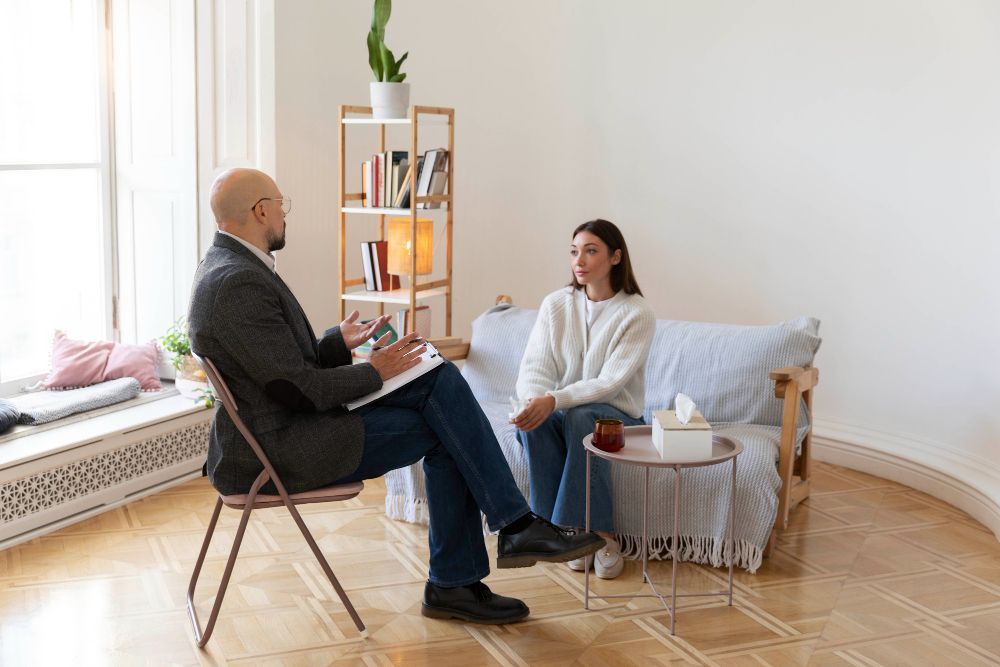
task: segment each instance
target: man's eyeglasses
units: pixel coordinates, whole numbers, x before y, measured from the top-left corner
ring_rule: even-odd
[[[280,202],[280,207],[284,215],[288,215],[290,212],[292,201],[290,198],[275,198],[265,197],[258,200],[251,208],[252,211],[261,201],[275,201]]]

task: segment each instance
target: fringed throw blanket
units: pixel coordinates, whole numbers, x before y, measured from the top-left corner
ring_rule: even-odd
[[[752,425],[715,425],[716,433],[740,440],[745,447],[737,462],[737,495],[734,531],[736,566],[754,573],[761,564],[764,549],[777,513],[777,491],[781,484],[775,466],[780,428]],[[682,471],[680,543],[680,560],[721,566],[726,564],[726,546],[730,497],[731,462],[714,466],[689,469]],[[641,556],[643,467],[612,464],[615,525],[624,555],[633,559]],[[386,474],[386,513],[390,518],[425,524],[429,519],[421,462]],[[672,507],[674,474],[673,469],[650,469],[649,556],[657,560],[670,558],[673,515]],[[514,427],[507,420],[507,403],[486,403],[482,405],[494,429],[520,490],[528,498],[528,466]]]

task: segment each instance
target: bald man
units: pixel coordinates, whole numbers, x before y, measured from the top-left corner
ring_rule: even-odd
[[[260,443],[290,493],[372,478],[423,459],[430,519],[430,564],[422,608],[424,616],[495,624],[519,621],[530,613],[521,600],[494,594],[481,580],[490,572],[480,521],[482,511],[493,531],[499,531],[497,564],[499,568],[531,566],[538,561],[563,562],[591,554],[605,544],[603,539],[592,533],[572,534],[531,513],[518,489],[485,415],[455,366],[447,362],[389,394],[352,412],[342,405],[381,388],[384,381],[415,365],[424,347],[412,333],[372,353],[367,363],[353,364],[351,352],[387,321],[388,315],[367,324],[358,323],[356,311],[318,341],[302,308],[275,270],[274,252],[283,248],[290,201],[267,174],[251,169],[232,169],[220,175],[211,189],[211,205],[219,230],[195,276],[188,322],[193,352],[213,360],[232,391],[244,420]],[[212,425],[207,465],[210,481],[222,495],[247,493],[263,468],[224,410],[218,411]]]

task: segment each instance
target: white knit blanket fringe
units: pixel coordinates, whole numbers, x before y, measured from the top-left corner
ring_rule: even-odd
[[[387,494],[385,501],[385,511],[388,518],[424,525],[429,525],[429,510],[426,499]]]
[[[679,540],[679,561],[706,564],[715,567],[728,567],[727,548],[727,540],[720,540],[713,537],[680,535]],[[746,570],[752,574],[762,565],[763,550],[756,545],[745,540],[735,540],[735,566]],[[628,534],[617,535],[623,557],[631,559],[640,559],[642,554],[642,537]],[[649,538],[648,558],[658,560],[668,560],[671,556],[670,537],[653,536]]]
[[[689,536],[681,535],[680,540],[680,561],[706,564],[716,567],[728,567],[728,562],[726,545],[728,541],[705,536]],[[399,495],[387,495],[385,502],[386,514],[389,518],[424,525],[429,525],[428,505],[425,499],[409,498]],[[745,540],[735,540],[735,565],[753,574],[762,564],[763,550],[756,545]],[[630,559],[640,559],[642,552],[642,536],[623,534],[616,534],[623,557]],[[655,536],[649,538],[648,558],[655,560],[667,560],[671,557],[670,538]],[[483,534],[491,534],[483,516]]]

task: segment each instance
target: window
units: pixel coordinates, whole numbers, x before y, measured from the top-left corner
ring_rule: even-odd
[[[53,332],[60,328],[73,338],[140,341],[159,336],[184,309],[197,255],[196,184],[195,170],[193,9],[167,0],[115,0],[113,16],[104,0],[3,0],[0,4],[0,22],[6,29],[0,44],[0,378],[0,395],[9,393],[47,371]]]
[[[104,59],[98,26],[97,0],[33,1],[0,3],[0,23],[8,28],[0,45],[0,70],[3,82],[0,98],[0,233],[0,299],[3,312],[0,329],[0,385],[42,373],[47,369],[53,332],[57,327],[80,337],[104,339],[112,334],[109,303],[110,240],[107,204],[109,197],[105,119],[100,73]]]

